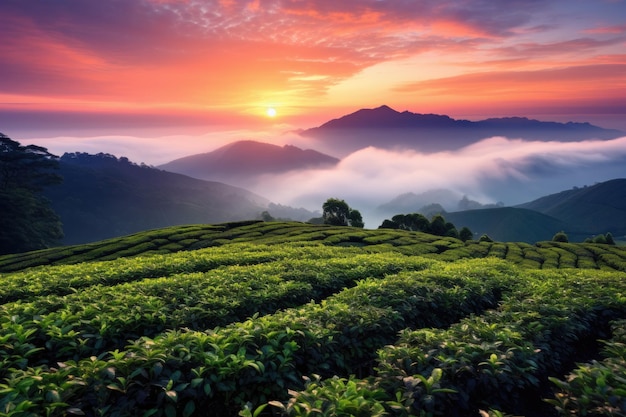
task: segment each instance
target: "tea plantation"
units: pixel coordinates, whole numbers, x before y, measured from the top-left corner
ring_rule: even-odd
[[[287,222],[247,222],[215,225],[194,225],[154,230],[100,242],[0,257],[0,416],[573,416],[626,416],[626,247],[596,244],[484,242],[467,242],[420,233],[394,230],[368,230]]]

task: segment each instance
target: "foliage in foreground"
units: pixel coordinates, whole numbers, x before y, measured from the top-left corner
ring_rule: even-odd
[[[234,416],[408,415],[429,416],[524,415],[566,416],[578,413],[592,416],[624,414],[624,320],[626,316],[626,276],[619,267],[624,258],[620,248],[604,245],[545,242],[537,246],[496,242],[463,243],[456,239],[399,231],[377,231],[286,223],[253,223],[181,228],[156,231],[104,243],[104,247],[129,247],[125,242],[182,241],[204,234],[203,249],[120,257],[107,250],[107,260],[74,263],[83,255],[93,256],[100,246],[69,250],[65,264],[37,267],[0,275],[0,416],[61,415],[95,415],[200,416],[211,410],[215,415]]]

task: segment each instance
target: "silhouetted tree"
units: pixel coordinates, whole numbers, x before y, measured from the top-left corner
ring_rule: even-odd
[[[394,221],[387,219],[385,219],[379,227],[379,229],[398,229],[398,225]]]
[[[567,242],[569,241],[567,235],[564,231],[560,231],[553,236],[552,241],[557,242],[569,243]]]
[[[349,211],[350,209],[347,203],[343,200],[333,198],[329,198],[323,205],[323,215],[324,223],[337,226],[348,226],[348,221]]]
[[[459,238],[459,234],[458,231],[453,223],[449,222],[446,222],[445,225],[446,231],[445,236],[449,237],[458,238]]]
[[[493,238],[492,240],[487,234],[483,234],[479,239],[480,242],[493,242]]]
[[[459,239],[465,242],[473,239],[473,234],[471,230],[467,227],[464,227],[460,230],[459,235]]]
[[[345,226],[364,227],[364,225],[361,214],[358,210],[351,209],[345,201],[334,198],[329,198],[323,205],[323,213],[322,217],[324,220],[324,224],[328,224],[338,226]]]
[[[430,233],[434,235],[441,236],[446,236],[447,230],[446,223],[444,217],[441,215],[436,215],[431,219],[430,226]]]
[[[402,230],[415,231],[428,232],[430,227],[429,221],[422,215],[418,213],[413,213],[409,214],[398,214],[393,216],[391,220],[385,219],[379,228],[399,229]]]
[[[50,206],[49,201],[42,196],[41,192],[44,188],[61,182],[62,178],[54,172],[58,167],[58,157],[48,152],[45,148],[33,145],[22,146],[5,135],[0,133],[0,214],[0,253],[15,253],[44,248],[57,244],[63,235],[60,220]]]
[[[379,227],[380,228],[396,229],[423,232],[435,235],[459,238],[459,233],[454,224],[450,222],[446,222],[442,215],[435,215],[430,223],[422,214],[416,213],[412,213],[410,214],[401,214],[395,215],[390,219],[385,219]],[[468,229],[470,239],[472,234]]]
[[[593,240],[594,243],[602,244],[606,244],[607,243],[605,235],[600,234],[600,235],[595,236]]]
[[[404,215],[400,214],[392,217],[392,221],[396,222],[400,226],[397,228],[406,230],[415,231],[428,232],[430,229],[430,223],[426,217],[421,214],[417,213],[412,213]]]
[[[607,232],[605,236],[606,242],[607,244],[611,245],[615,245],[616,243],[611,232]]]
[[[261,214],[261,220],[266,221],[274,221],[275,219],[273,216],[272,217],[268,211],[263,211]]]
[[[357,210],[355,209],[351,209],[349,213],[349,219],[350,225],[354,227],[363,228],[364,224],[361,213]]]

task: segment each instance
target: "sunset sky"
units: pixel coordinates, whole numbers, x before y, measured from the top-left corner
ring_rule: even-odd
[[[318,0],[197,1],[191,0],[1,0],[0,7],[2,38],[0,45],[0,131],[21,142],[28,138],[67,137],[70,145],[81,142],[75,138],[114,135],[119,138],[176,135],[213,135],[220,131],[230,138],[238,136],[231,132],[274,131],[312,127],[364,107],[371,108],[385,104],[401,111],[447,114],[459,118],[515,115],[562,121],[591,121],[606,127],[626,129],[626,107],[626,0],[466,0],[462,1]],[[268,107],[276,109],[276,117],[267,116]]]

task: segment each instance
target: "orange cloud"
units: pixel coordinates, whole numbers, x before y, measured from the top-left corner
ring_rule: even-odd
[[[585,10],[584,5],[571,6],[570,15],[584,12],[596,17],[588,28],[575,19],[566,20],[555,3],[536,0],[515,0],[505,6],[481,0],[461,2],[427,0],[418,2],[365,0],[253,1],[210,0],[199,2],[180,0],[109,0],[102,2],[67,0],[63,2],[6,0],[0,3],[0,24],[11,37],[0,43],[3,64],[0,68],[0,101],[63,103],[77,102],[76,107],[147,110],[153,108],[187,110],[225,109],[243,114],[267,101],[278,102],[296,112],[315,111],[320,107],[361,106],[410,101],[418,93],[424,103],[454,103],[498,98],[524,100],[565,98],[612,97],[623,91],[623,79],[608,64],[623,65],[624,25],[616,22],[612,4]],[[341,100],[329,93],[334,87],[355,79],[382,64],[395,72],[367,78]],[[362,103],[363,97],[374,97],[379,103]]]
[[[490,105],[495,108],[500,103],[527,105],[532,102],[538,103],[538,107],[545,107],[551,103],[560,106],[567,102],[573,105],[576,100],[586,101],[604,99],[609,102],[626,96],[626,63],[619,64],[602,64],[530,71],[495,71],[469,74],[400,85],[395,88],[396,92],[406,94],[418,94],[427,101],[438,98],[454,97],[457,105],[462,103],[478,106]]]

